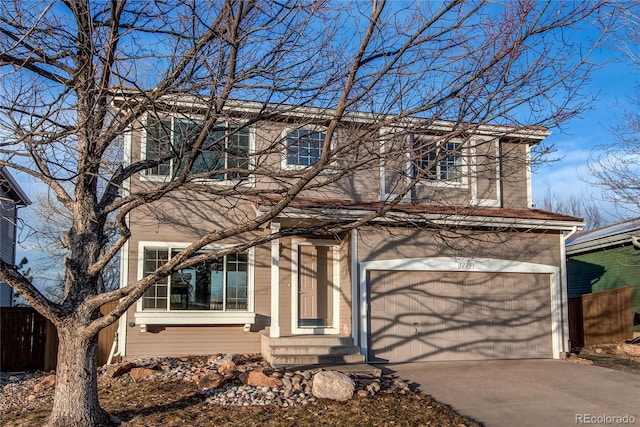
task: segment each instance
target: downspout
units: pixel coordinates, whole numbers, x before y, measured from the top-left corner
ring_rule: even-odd
[[[634,246],[640,249],[640,237],[634,236],[631,237],[631,241],[633,245]]]
[[[561,235],[561,290],[560,288],[561,300],[562,331],[562,337],[561,337],[563,345],[561,351],[560,358],[566,357],[571,351],[571,344],[569,335],[568,314],[568,290],[566,252],[566,241],[578,232],[578,226],[573,226],[571,231],[565,235]]]

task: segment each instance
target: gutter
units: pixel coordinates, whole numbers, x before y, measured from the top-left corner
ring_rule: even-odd
[[[594,240],[580,243],[570,244],[567,248],[567,254],[572,255],[594,250],[605,249],[611,246],[615,245],[628,243],[630,241],[636,247],[640,248],[640,237],[630,235],[629,233],[625,233]]]
[[[391,212],[384,216],[373,219],[370,223],[387,224],[397,224],[403,220],[414,222],[418,220],[423,220],[442,225],[505,227],[532,230],[530,229],[571,231],[585,226],[584,222],[561,220],[547,220],[526,218],[503,217],[445,214],[416,214],[400,212]],[[281,213],[278,217],[296,219],[329,219],[349,221],[374,213],[373,211],[361,209],[299,208],[289,208]],[[258,212],[269,212],[269,207],[259,205]],[[574,235],[574,231],[569,236]]]

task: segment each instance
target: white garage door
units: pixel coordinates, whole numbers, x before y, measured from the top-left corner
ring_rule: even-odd
[[[369,271],[369,361],[388,361],[392,362],[537,358],[552,358],[552,337],[549,274],[488,273],[411,271]]]

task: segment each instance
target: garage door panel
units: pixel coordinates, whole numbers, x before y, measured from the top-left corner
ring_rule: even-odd
[[[552,357],[551,346],[550,295],[549,274],[508,274],[425,272],[372,271],[369,276],[370,312],[370,360],[384,360],[396,362],[426,360],[476,360],[502,358]]]

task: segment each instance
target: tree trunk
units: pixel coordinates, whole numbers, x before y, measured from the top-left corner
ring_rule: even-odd
[[[99,406],[97,380],[97,360],[98,336],[85,337],[78,325],[71,322],[58,328],[59,345],[57,365],[55,393],[52,411],[47,425],[51,427],[68,427],[101,426],[110,425],[109,414]]]

